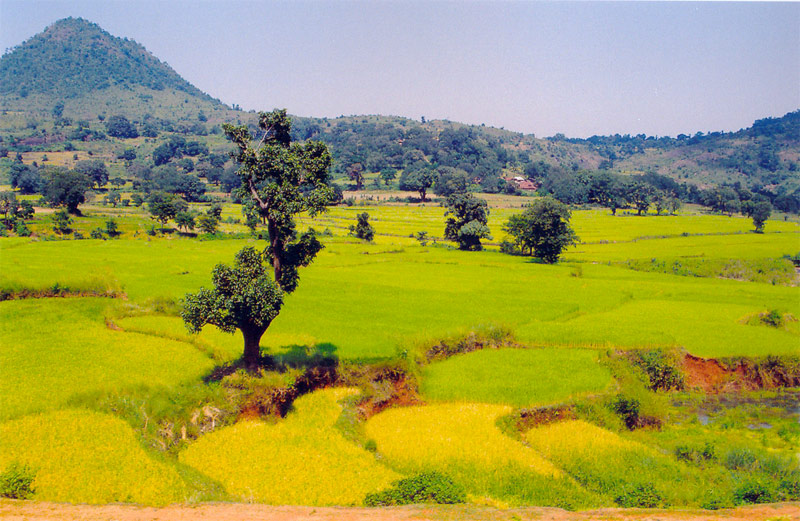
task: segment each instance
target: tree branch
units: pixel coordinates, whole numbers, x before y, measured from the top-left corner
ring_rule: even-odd
[[[269,205],[263,201],[260,197],[258,193],[255,185],[252,178],[248,178],[248,183],[250,190],[251,194],[258,204],[261,210],[267,210],[269,207]]]

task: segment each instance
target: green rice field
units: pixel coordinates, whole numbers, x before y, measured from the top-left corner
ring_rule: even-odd
[[[503,222],[530,199],[492,196],[489,224],[494,237],[483,252],[462,252],[443,240],[444,209],[437,205],[378,204],[365,200],[299,223],[316,228],[325,247],[312,264],[300,271],[300,284],[261,340],[262,353],[278,361],[295,360],[252,377],[236,370],[243,338],[208,325],[198,334],[189,334],[178,314],[183,295],[209,285],[212,268],[246,246],[265,247],[241,223],[225,222],[217,239],[180,233],[147,234],[153,223],[140,208],[87,207],[71,227],[85,236],[113,216],[123,233],[116,239],[54,239],[47,214],[36,214],[32,238],[0,237],[0,344],[0,474],[21,463],[35,475],[33,499],[85,503],[127,502],[154,505],[207,499],[301,505],[362,505],[365,496],[420,472],[441,471],[466,489],[469,503],[502,507],[544,505],[573,509],[647,505],[715,508],[736,504],[756,479],[765,487],[764,498],[789,501],[800,470],[796,463],[800,437],[792,416],[773,408],[711,414],[707,424],[696,419],[703,395],[694,390],[652,392],[637,368],[620,369],[627,351],[645,349],[723,359],[742,357],[795,360],[800,350],[800,294],[793,266],[782,256],[800,253],[800,224],[790,220],[768,220],[763,234],[753,234],[750,219],[705,214],[691,206],[675,216],[610,215],[606,210],[575,210],[571,219],[581,241],[553,265],[499,252]],[[283,416],[264,413],[263,402],[300,376],[321,352],[352,379],[347,387],[330,387],[298,396]],[[479,338],[478,331],[508,330],[510,343],[428,361],[418,354],[444,339]],[[617,396],[637,397],[642,414],[658,414],[661,430],[626,430],[613,407]],[[391,379],[368,380],[357,368],[402,368],[411,398],[391,400]],[[575,417],[521,428],[509,421],[526,411],[567,406]],[[365,243],[347,235],[347,228],[366,210],[376,231],[375,242]],[[715,458],[699,461],[690,451],[715,443]],[[225,204],[223,218],[241,219],[240,206]],[[431,240],[423,246],[412,236],[426,230]],[[771,312],[782,319],[778,325],[760,320]],[[369,410],[360,400],[381,404]],[[736,458],[751,462],[746,472]]]

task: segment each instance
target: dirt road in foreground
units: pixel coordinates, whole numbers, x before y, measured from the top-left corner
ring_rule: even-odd
[[[317,521],[474,521],[482,520],[497,521],[745,521],[800,521],[800,503],[762,505],[714,512],[706,511],[607,509],[579,512],[570,512],[553,508],[531,508],[502,510],[470,506],[416,506],[385,508],[344,508],[282,507],[246,504],[225,504],[175,505],[159,508],[118,505],[92,506],[6,500],[0,500],[0,518],[4,520],[47,521],[61,520],[100,521]]]

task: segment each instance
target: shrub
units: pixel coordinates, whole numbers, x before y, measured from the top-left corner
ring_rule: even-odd
[[[30,237],[31,233],[30,229],[26,225],[24,221],[19,220],[14,223],[14,233],[19,237]]]
[[[99,228],[96,228],[91,231],[90,236],[93,239],[104,239],[103,230]]]
[[[367,494],[364,501],[366,506],[386,506],[410,504],[425,503],[451,504],[462,503],[466,502],[466,494],[464,488],[456,483],[446,475],[433,471],[418,474],[395,482],[393,487],[380,492]]]
[[[0,497],[4,497],[14,499],[29,499],[33,494],[33,482],[35,478],[35,472],[27,466],[15,462],[10,464],[6,470],[0,476]]]
[[[663,499],[652,483],[642,483],[633,485],[624,489],[622,493],[615,498],[615,502],[619,505],[626,508],[636,507],[647,508],[654,508],[660,505]]]
[[[611,405],[614,411],[623,421],[628,429],[631,430],[635,429],[639,425],[640,417],[640,404],[639,400],[621,395],[619,395]]]
[[[731,470],[740,470],[749,471],[753,470],[757,462],[756,456],[753,451],[747,448],[736,448],[728,452],[725,459],[725,466]]]
[[[781,480],[778,486],[778,491],[783,501],[796,501],[800,500],[800,472],[794,472]]]
[[[652,350],[648,351],[639,351],[635,352],[631,355],[635,364],[643,370],[647,376],[650,389],[655,391],[660,390],[666,391],[673,390],[680,390],[684,389],[685,385],[684,377],[678,368],[675,359],[664,352],[660,350]]]
[[[349,227],[350,234],[360,239],[368,242],[372,241],[375,233],[372,225],[368,223],[369,217],[369,213],[364,212],[357,215],[357,224]]]
[[[749,504],[768,503],[776,500],[776,496],[774,490],[766,483],[760,479],[756,478],[747,481],[734,490],[734,499],[737,504]]]
[[[734,506],[733,499],[730,495],[722,492],[715,488],[712,488],[707,491],[701,503],[701,508],[709,510],[717,510],[727,508]]]

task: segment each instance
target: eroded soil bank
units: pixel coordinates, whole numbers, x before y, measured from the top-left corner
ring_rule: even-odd
[[[176,505],[160,508],[119,505],[88,506],[6,500],[0,500],[0,518],[11,521],[43,521],[64,520],[101,521],[268,521],[395,521],[411,520],[420,521],[476,521],[480,520],[499,521],[674,521],[765,521],[769,520],[800,521],[800,503],[791,503],[751,506],[719,511],[680,510],[606,509],[581,512],[569,512],[555,508],[532,508],[501,510],[483,507],[465,506],[414,506],[383,508],[305,507],[281,507],[246,504],[220,504]]]

